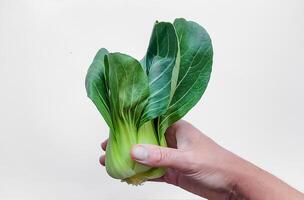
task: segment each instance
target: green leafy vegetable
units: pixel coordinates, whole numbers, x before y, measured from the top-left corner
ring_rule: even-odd
[[[183,117],[199,100],[203,94],[210,78],[213,54],[211,40],[207,32],[197,23],[180,18],[175,20],[173,24],[166,22],[156,22],[153,29],[146,55],[140,62],[130,56],[119,53],[109,53],[104,47],[98,51],[87,73],[86,80],[86,88],[88,97],[92,100],[110,128],[109,140],[106,152],[106,167],[108,174],[114,178],[120,179],[131,184],[139,184],[146,180],[159,177],[165,173],[165,169],[146,166],[133,161],[130,156],[130,151],[133,145],[140,143],[153,144],[163,146],[167,145],[164,136],[166,129],[175,122]]]

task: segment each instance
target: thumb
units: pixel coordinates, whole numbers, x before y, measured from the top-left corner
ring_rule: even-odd
[[[153,145],[147,144],[140,144],[138,145],[134,145],[131,151],[131,158],[136,161],[140,163],[154,167],[167,167],[172,168],[178,170],[185,170],[189,165],[187,161],[187,156],[185,156],[185,152],[181,151],[181,150]]]

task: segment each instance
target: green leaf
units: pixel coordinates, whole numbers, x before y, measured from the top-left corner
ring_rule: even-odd
[[[149,87],[150,93],[147,105],[145,109],[141,121],[141,125],[145,122],[155,118],[165,113],[169,104],[171,91],[172,88],[175,88],[177,76],[173,76],[173,71],[177,63],[176,69],[178,70],[178,45],[177,37],[174,26],[170,23],[164,22],[156,22],[154,26],[150,40],[149,46],[146,55],[142,61],[142,65],[148,75],[149,81]]]
[[[172,124],[183,117],[199,100],[207,87],[212,69],[212,63],[213,53],[211,40],[206,30],[197,23],[183,19],[176,19],[174,22],[174,26],[176,30],[178,37],[180,49],[180,65],[178,78],[174,93],[166,113],[159,118],[159,133],[163,135],[167,128]]]
[[[110,105],[113,110],[112,115],[112,119],[115,119],[115,121],[124,121],[132,123],[138,127],[140,122],[141,116],[143,110],[146,105],[149,93],[148,84],[148,80],[147,76],[141,66],[139,62],[135,59],[127,55],[119,53],[111,53],[106,56],[107,58],[106,66],[108,83],[110,96]]]
[[[87,95],[94,103],[101,114],[105,120],[109,127],[113,127],[112,124],[111,115],[111,111],[108,94],[105,80],[104,69],[104,58],[108,53],[108,52],[105,48],[101,48],[97,53],[92,63],[89,68],[86,76],[85,85],[86,87]]]

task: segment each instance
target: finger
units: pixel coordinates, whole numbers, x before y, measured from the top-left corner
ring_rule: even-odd
[[[105,159],[106,159],[105,155],[102,155],[99,159],[100,164],[104,166],[105,166]]]
[[[188,158],[183,151],[177,149],[162,147],[154,145],[146,144],[141,144],[139,145],[135,145],[131,150],[131,158],[136,161],[140,163],[154,167],[168,167],[179,170],[186,170],[189,165]]]
[[[102,142],[101,146],[104,151],[106,151],[106,147],[108,142],[108,139],[106,139],[106,140]]]

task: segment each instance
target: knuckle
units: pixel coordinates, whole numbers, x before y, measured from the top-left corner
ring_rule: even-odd
[[[160,164],[167,159],[168,155],[162,148],[157,148],[155,152],[154,161],[153,159],[154,164]]]

